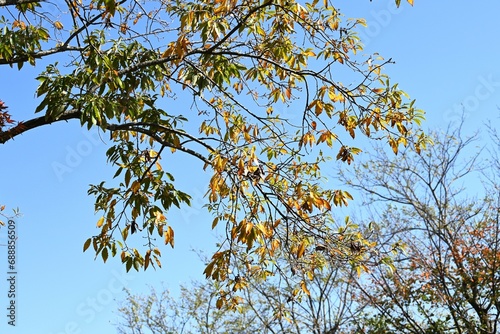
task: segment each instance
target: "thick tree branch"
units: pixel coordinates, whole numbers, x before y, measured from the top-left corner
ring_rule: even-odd
[[[15,126],[6,131],[0,131],[0,144],[3,144],[17,136],[25,132],[41,126],[50,124],[61,121],[66,121],[70,119],[79,119],[82,114],[78,111],[71,110],[71,111],[66,112],[57,119],[47,119],[43,116],[29,120],[24,122],[20,122]]]
[[[177,135],[187,137],[202,145],[210,151],[215,149],[197,138],[190,135],[184,132],[173,129],[163,127],[156,124],[144,123],[131,123],[127,124],[110,124],[106,125],[106,129],[113,131],[134,131],[148,135],[164,146],[171,147],[189,154],[196,157],[207,164],[211,162],[201,154],[195,151],[183,146],[172,145],[171,143],[167,142],[154,130],[141,127],[141,125],[145,125],[149,127],[155,127],[160,129],[160,131],[177,133]],[[66,121],[72,119],[81,119],[81,112],[72,110],[65,113],[57,119],[48,119],[44,116],[32,119],[24,122],[20,122],[17,126],[11,128],[4,132],[0,130],[0,144],[3,144],[21,134],[38,127],[61,121]]]
[[[42,2],[42,0],[0,0],[0,7],[8,6],[13,5],[25,4],[29,3]]]
[[[83,51],[85,48],[81,47],[61,46],[63,47],[58,47],[47,50],[41,51],[27,55],[24,55],[9,59],[0,59],[0,65],[13,65],[19,63],[28,61],[30,58],[40,59],[46,56],[69,51]]]
[[[253,14],[266,7],[272,4],[272,0],[268,0],[262,4],[250,10],[234,28],[230,31],[216,43],[208,49],[202,48],[196,49],[189,52],[183,57],[185,57],[196,54],[204,54],[211,53],[215,50],[230,38]],[[150,60],[133,65],[120,71],[118,71],[118,75],[123,75],[146,67],[158,65],[176,60],[180,57],[177,56],[170,56],[166,57],[162,57],[157,59]]]
[[[210,160],[201,154],[189,148],[185,147],[181,145],[174,145],[169,142],[164,140],[158,132],[154,130],[144,128],[133,123],[129,124],[121,124],[117,125],[113,124],[106,126],[107,129],[111,131],[133,131],[145,134],[149,136],[162,145],[168,147],[173,148],[177,150],[182,151],[195,157],[207,164],[210,164]],[[184,132],[155,125],[156,126],[167,132],[172,132],[182,136],[186,136],[190,138],[194,138],[199,143],[203,146],[210,150],[215,150],[205,143],[191,136]]]

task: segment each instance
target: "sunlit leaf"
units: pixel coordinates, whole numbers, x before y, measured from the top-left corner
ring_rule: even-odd
[[[301,281],[300,284],[302,291],[308,295],[309,296],[311,294],[307,287],[306,283],[304,282],[306,281]]]

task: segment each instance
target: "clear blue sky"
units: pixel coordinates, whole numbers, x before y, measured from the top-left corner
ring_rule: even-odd
[[[117,302],[124,299],[123,286],[135,292],[148,292],[148,285],[159,286],[163,282],[175,290],[179,283],[202,278],[203,265],[191,249],[203,249],[209,252],[214,249],[214,236],[210,229],[211,217],[200,207],[207,180],[196,160],[164,160],[164,168],[171,168],[181,187],[194,196],[193,208],[171,212],[168,217],[176,232],[175,250],[163,246],[163,269],[125,274],[119,260],[111,259],[107,264],[93,260],[92,253],[82,253],[82,245],[87,237],[97,232],[92,198],[87,196],[88,185],[111,177],[113,172],[106,164],[105,152],[107,148],[95,131],[88,133],[74,121],[44,127],[31,131],[0,147],[0,202],[10,208],[19,207],[24,215],[18,220],[18,299],[17,327],[7,326],[7,262],[4,246],[0,248],[0,333],[38,333],[45,334],[78,333],[115,333]],[[387,69],[393,81],[417,100],[418,107],[426,110],[429,128],[445,128],[449,121],[458,120],[463,103],[467,116],[466,129],[471,132],[488,119],[498,123],[498,108],[500,104],[500,29],[498,25],[500,2],[492,0],[473,3],[463,3],[455,1],[415,1],[414,8],[405,3],[396,11],[392,0],[356,1],[335,1],[346,17],[365,17],[369,25],[361,34],[366,43],[366,53],[378,52],[386,58],[391,58],[397,62]],[[0,98],[7,103],[14,118],[20,120],[30,118],[37,103],[33,97],[37,83],[33,78],[42,70],[25,68],[21,72],[0,67]],[[0,230],[0,243],[5,243],[6,228]],[[60,170],[63,164],[71,170]]]

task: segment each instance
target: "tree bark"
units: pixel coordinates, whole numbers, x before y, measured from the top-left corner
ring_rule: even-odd
[[[70,119],[80,119],[80,111],[70,111],[65,113],[57,119],[53,120],[48,120],[43,116],[26,121],[22,122],[6,131],[0,131],[0,144],[3,144],[17,136],[25,132],[40,126],[47,125],[55,122],[62,121],[66,121]]]
[[[22,4],[32,3],[36,2],[40,2],[43,0],[0,0],[0,7],[15,5]]]

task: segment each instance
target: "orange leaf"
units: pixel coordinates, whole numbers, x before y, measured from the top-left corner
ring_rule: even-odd
[[[308,295],[310,295],[310,292],[307,287],[305,282],[303,281],[300,282],[300,283],[302,291]]]
[[[216,303],[216,305],[217,309],[221,309],[224,303],[224,300],[221,298],[219,298]]]
[[[174,245],[174,230],[169,226],[167,230],[167,231],[164,232],[164,238],[165,244],[170,244],[173,249]]]
[[[151,260],[150,258],[151,254],[151,250],[147,250],[144,261],[144,270],[146,270],[149,265],[149,264]]]
[[[306,246],[304,242],[301,242],[297,251],[297,258],[301,258],[304,255]]]
[[[161,268],[161,263],[158,257],[156,256],[154,256],[154,258],[159,268]]]

